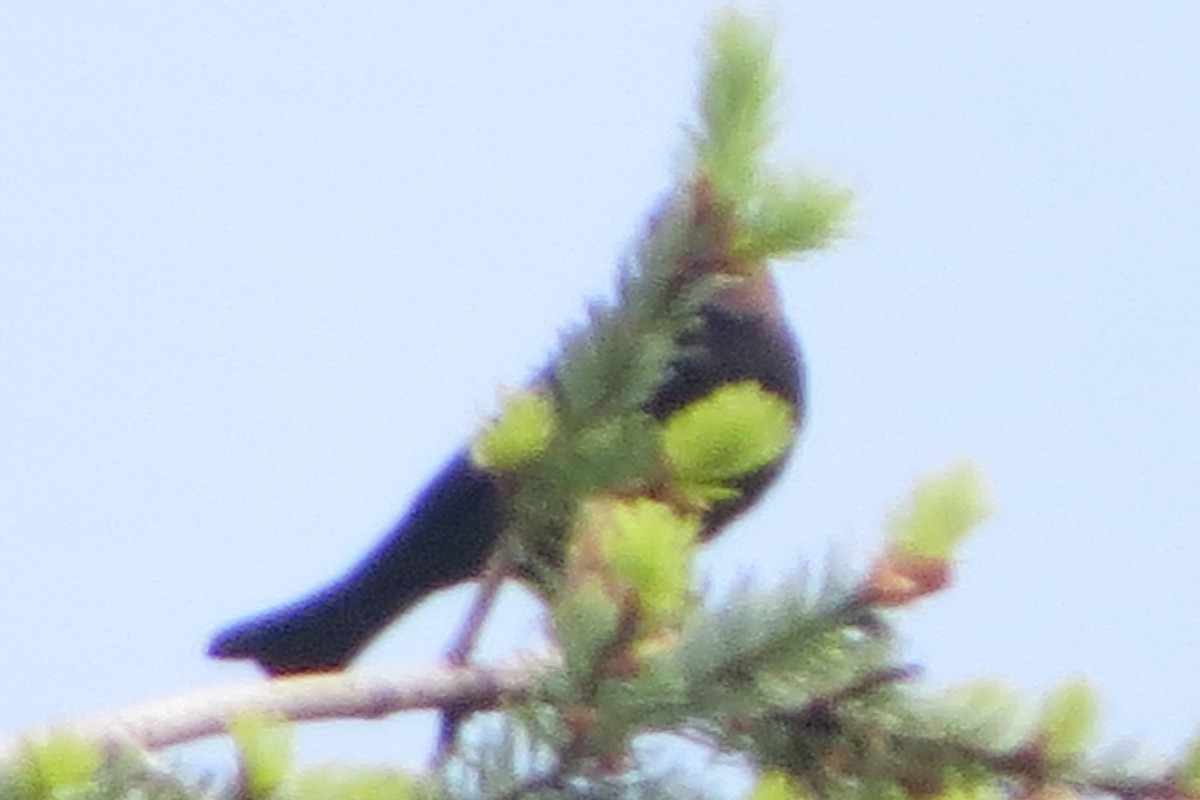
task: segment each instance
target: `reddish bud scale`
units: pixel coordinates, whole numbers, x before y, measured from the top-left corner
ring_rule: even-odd
[[[887,551],[875,563],[867,579],[859,591],[859,599],[866,604],[889,607],[897,607],[906,605],[922,597],[940,591],[949,585],[951,577],[951,565],[944,559],[910,555],[895,551]]]

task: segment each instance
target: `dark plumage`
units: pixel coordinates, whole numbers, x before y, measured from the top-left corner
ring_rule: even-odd
[[[480,575],[506,524],[502,492],[488,474],[473,466],[465,450],[452,458],[425,488],[395,528],[345,576],[312,596],[230,627],[214,638],[207,653],[216,658],[254,660],[271,675],[338,670],[345,667],[381,629],[428,593]],[[771,280],[765,273],[724,290],[701,309],[701,324],[681,340],[681,355],[674,363],[669,377],[645,406],[645,411],[660,420],[726,383],[753,379],[794,406],[798,423],[804,411],[803,367],[796,342],[781,316]],[[706,513],[704,533],[708,538],[757,499],[782,469],[784,458],[745,477],[738,498],[718,503]]]

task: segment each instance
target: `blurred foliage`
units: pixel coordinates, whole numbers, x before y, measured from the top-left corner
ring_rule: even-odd
[[[931,697],[912,686],[918,670],[901,659],[891,629],[891,614],[949,586],[958,545],[987,516],[985,485],[974,466],[960,465],[920,481],[882,526],[888,534],[874,565],[862,576],[803,576],[772,590],[744,588],[721,600],[695,596],[690,566],[700,518],[686,509],[724,497],[725,483],[778,457],[795,435],[791,412],[753,385],[733,385],[684,409],[659,426],[639,412],[676,355],[676,340],[694,324],[695,311],[729,276],[670,286],[673,265],[715,246],[735,276],[830,242],[842,230],[850,195],[819,182],[770,169],[763,158],[773,134],[777,73],[769,30],[734,11],[717,17],[707,52],[693,156],[677,190],[657,215],[628,270],[623,272],[615,304],[591,309],[589,325],[566,338],[552,397],[524,392],[509,398],[494,423],[474,442],[473,457],[503,477],[521,477],[514,513],[540,546],[565,563],[564,589],[551,602],[552,636],[563,657],[532,694],[495,713],[480,715],[459,736],[456,748],[427,775],[358,767],[297,768],[288,722],[246,715],[229,723],[238,774],[225,782],[186,781],[158,768],[145,753],[103,754],[97,745],[62,734],[27,741],[18,758],[0,767],[0,800],[408,800],[409,798],[673,798],[715,795],[720,789],[685,771],[670,772],[643,746],[647,739],[670,737],[682,748],[738,765],[753,776],[749,800],[1071,798],[1085,793],[1137,798],[1200,797],[1200,738],[1178,760],[1154,775],[1093,752],[1098,701],[1083,680],[1069,681],[1048,696],[1038,712],[1000,685],[981,682]],[[613,491],[614,487],[661,485],[663,463],[688,502]],[[571,530],[573,543],[538,542],[536,532]],[[710,212],[708,229],[694,225],[697,209]]]

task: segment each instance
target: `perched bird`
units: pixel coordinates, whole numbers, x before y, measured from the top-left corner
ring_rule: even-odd
[[[239,623],[216,635],[209,648],[210,657],[254,660],[270,675],[341,670],[390,622],[429,593],[481,575],[506,526],[505,498],[496,479],[473,463],[466,448],[448,461],[418,496],[409,511],[386,537],[343,577],[307,598]],[[804,409],[804,373],[798,346],[781,313],[773,282],[766,270],[762,269],[719,290],[700,308],[699,323],[678,339],[679,352],[661,385],[642,409],[659,421],[725,384],[752,380],[793,407],[798,428]],[[741,478],[736,497],[717,502],[704,514],[703,536],[710,537],[756,500],[781,471],[786,454],[776,461]],[[555,381],[553,365],[541,373],[540,382]]]

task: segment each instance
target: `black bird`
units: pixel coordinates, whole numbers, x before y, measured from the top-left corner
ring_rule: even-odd
[[[216,635],[207,654],[220,659],[254,659],[270,676],[343,669],[386,625],[430,592],[480,576],[505,527],[505,504],[500,488],[488,473],[474,465],[466,449],[452,457],[419,495],[408,513],[374,549],[342,578],[305,599],[239,623]],[[679,339],[680,351],[666,379],[643,409],[660,421],[726,383],[755,381],[793,406],[798,427],[804,411],[804,374],[798,346],[780,311],[772,280],[764,267],[758,267],[753,275],[721,290],[701,308],[699,324]],[[738,497],[713,504],[704,517],[704,536],[708,538],[755,501],[781,471],[786,454],[777,461],[742,478]]]

